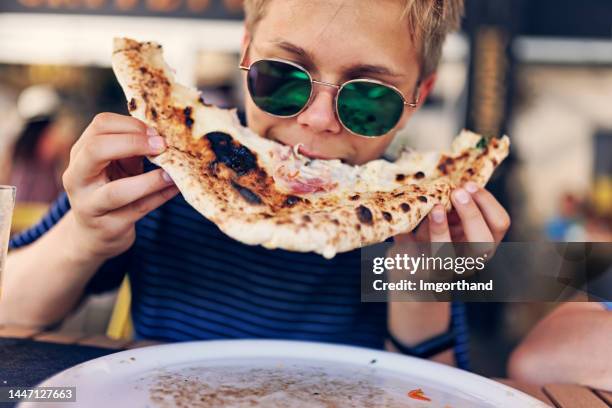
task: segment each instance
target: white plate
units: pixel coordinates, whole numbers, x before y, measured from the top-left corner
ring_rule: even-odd
[[[179,405],[187,407],[233,407],[252,406],[250,401],[257,401],[257,406],[274,407],[319,407],[334,406],[459,408],[548,407],[541,402],[525,394],[496,382],[461,370],[432,362],[377,350],[317,343],[264,340],[233,340],[178,343],[124,351],[86,362],[64,371],[43,382],[40,386],[64,386],[76,387],[77,403],[23,403],[19,407],[36,407],[50,408],[59,406],[97,408],[173,407]],[[419,401],[409,397],[407,392],[420,388],[431,401]],[[325,398],[333,401],[338,405],[324,405]]]

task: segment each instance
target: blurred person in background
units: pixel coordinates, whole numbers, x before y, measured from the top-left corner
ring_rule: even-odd
[[[59,120],[61,101],[59,96],[53,88],[43,85],[37,85],[25,89],[20,95],[18,101],[18,112],[23,122],[22,128],[10,150],[12,154],[9,162],[4,164],[6,183],[17,186],[17,201],[32,203],[51,203],[62,190],[61,181],[61,174],[64,170],[70,145],[62,134],[62,128]]]
[[[576,383],[612,392],[612,300],[607,302],[569,302],[559,306],[537,324],[513,353],[509,361],[508,372],[510,378],[529,383],[544,385],[548,383]],[[612,268],[603,276],[608,280],[601,284],[612,285]]]

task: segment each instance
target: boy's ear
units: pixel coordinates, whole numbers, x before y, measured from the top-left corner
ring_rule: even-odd
[[[418,97],[419,101],[418,106],[420,107],[424,102],[434,86],[438,75],[434,72],[421,81],[418,92]]]
[[[241,55],[243,60],[247,57],[245,54],[251,41],[251,34],[245,27],[242,39],[241,48]]]

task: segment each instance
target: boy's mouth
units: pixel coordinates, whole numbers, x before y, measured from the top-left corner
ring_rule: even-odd
[[[309,146],[302,142],[293,142],[285,141],[281,138],[274,136],[276,135],[267,134],[266,137],[292,149],[293,151],[298,153],[310,159],[331,160],[336,159],[343,160],[340,158],[329,155],[319,152],[315,149],[313,147]]]

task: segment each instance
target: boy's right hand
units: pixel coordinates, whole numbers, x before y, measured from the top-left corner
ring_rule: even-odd
[[[95,117],[71,150],[69,165],[63,176],[63,183],[71,204],[70,235],[72,256],[85,261],[102,261],[126,251],[133,244],[135,237],[135,222],[176,195],[179,191],[168,175],[161,168],[143,174],[142,156],[159,154],[166,149],[164,140],[154,130],[135,118],[111,113],[101,113]]]

